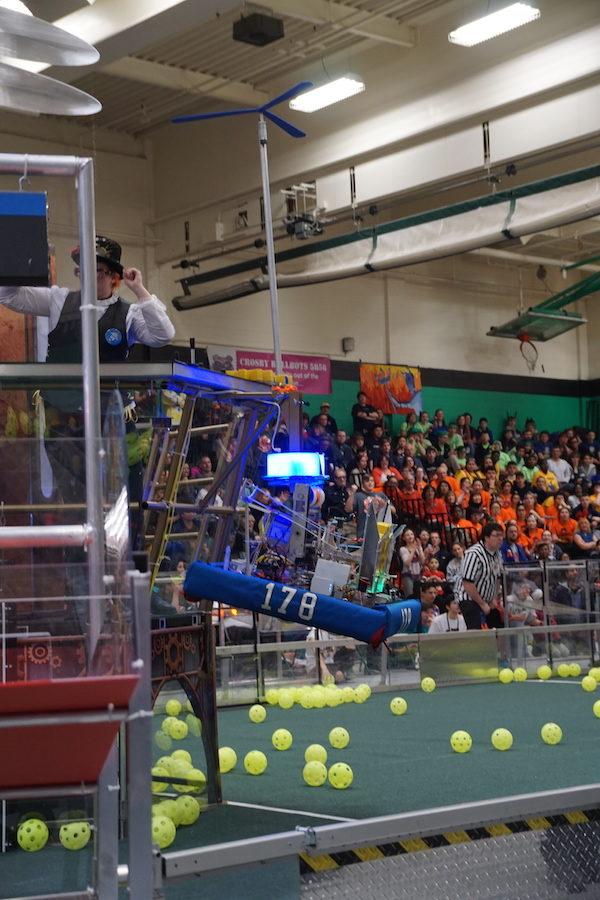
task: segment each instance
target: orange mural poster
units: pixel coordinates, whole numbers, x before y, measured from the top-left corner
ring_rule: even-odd
[[[421,374],[419,368],[398,365],[366,364],[360,363],[360,383],[361,389],[366,395],[369,403],[377,409],[381,409],[385,414],[396,414],[405,415],[411,412],[420,413],[422,409],[422,393]]]

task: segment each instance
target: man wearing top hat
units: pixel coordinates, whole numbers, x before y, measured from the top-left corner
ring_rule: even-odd
[[[174,337],[175,330],[168,316],[165,305],[145,288],[140,270],[133,268],[124,268],[121,262],[121,245],[109,238],[97,235],[96,245],[97,305],[100,363],[126,361],[131,345],[138,343],[151,347],[162,347]],[[0,288],[0,303],[15,312],[48,318],[48,346],[46,361],[50,363],[79,363],[82,356],[80,311],[81,293],[57,286],[46,288],[21,286]],[[135,300],[129,304],[119,296],[119,289],[123,281],[135,296]],[[79,276],[79,246],[70,253],[76,265],[75,274]]]
[[[117,363],[126,361],[131,347],[137,343],[156,348],[168,344],[175,333],[164,304],[146,290],[139,269],[124,268],[121,262],[121,245],[113,239],[98,235],[96,239],[96,279],[99,358],[101,363]],[[16,312],[48,319],[48,346],[45,355],[46,363],[82,363],[81,313],[81,292],[58,286],[45,287],[12,286],[0,288],[0,303]],[[49,439],[81,439],[83,435],[82,405],[84,400],[79,388],[69,390],[48,388],[43,390],[45,403],[43,431]],[[64,502],[78,501],[82,493],[84,444],[81,440],[62,441],[52,440],[46,442],[46,451],[51,460],[55,483]],[[140,462],[130,466],[129,477],[130,497],[141,498],[142,468]],[[123,281],[136,298],[131,304],[118,295]],[[76,266],[75,273],[79,277],[80,248],[76,246],[70,254]],[[129,417],[133,404],[124,399]],[[38,345],[38,356],[44,356],[44,348]],[[46,496],[53,486],[49,484],[43,491]],[[135,430],[129,421],[127,430]]]

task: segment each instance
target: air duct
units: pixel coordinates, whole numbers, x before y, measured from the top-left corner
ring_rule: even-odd
[[[278,254],[278,285],[282,288],[308,285],[344,279],[442,258],[498,244],[506,240],[558,227],[600,214],[600,167],[592,167],[562,176],[386,224],[364,232],[344,235]],[[264,260],[257,259],[181,280],[186,294],[173,300],[174,304],[180,310],[225,302],[269,289],[269,280],[266,274],[226,287],[219,291],[203,294],[198,291],[199,284],[233,276],[249,270],[263,268]],[[293,272],[288,271],[291,263],[295,263]]]

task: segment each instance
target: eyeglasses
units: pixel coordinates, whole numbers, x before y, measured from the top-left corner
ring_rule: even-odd
[[[102,268],[97,268],[96,271],[97,278],[104,278],[112,275],[113,273],[109,270]],[[79,277],[81,273],[81,268],[78,266],[74,268],[74,276]]]

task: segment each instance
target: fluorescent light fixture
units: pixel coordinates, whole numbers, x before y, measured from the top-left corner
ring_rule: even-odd
[[[365,83],[353,76],[347,75],[311,89],[300,94],[290,101],[289,105],[291,109],[307,112],[313,112],[365,91]]]
[[[522,2],[516,2],[502,9],[471,22],[449,33],[448,38],[450,42],[462,46],[471,47],[499,36],[534,21],[540,17],[540,10]]]

